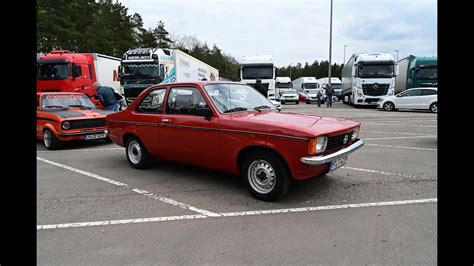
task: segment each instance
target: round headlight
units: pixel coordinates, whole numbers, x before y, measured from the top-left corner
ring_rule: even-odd
[[[352,136],[352,140],[353,140],[357,139],[359,134],[359,129],[361,128],[357,127],[353,132]]]
[[[71,125],[70,122],[66,122],[68,121],[62,123],[62,128],[66,130],[69,129],[70,129]]]

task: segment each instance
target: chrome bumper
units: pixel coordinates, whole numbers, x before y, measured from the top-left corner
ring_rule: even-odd
[[[358,140],[358,141],[345,148],[338,151],[334,153],[322,156],[303,157],[299,160],[303,163],[313,165],[320,165],[328,163],[334,160],[347,155],[355,151],[364,145],[364,141],[362,140]]]

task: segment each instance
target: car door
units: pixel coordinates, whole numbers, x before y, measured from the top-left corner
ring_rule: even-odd
[[[219,144],[220,146],[219,120],[215,113],[208,117],[202,116],[196,113],[196,108],[209,108],[209,104],[203,96],[202,92],[198,87],[190,86],[173,86],[169,91],[166,104],[165,113],[160,122],[159,137],[159,142],[160,148],[166,158],[176,161],[180,161],[193,164],[210,166],[211,167],[220,165]]]
[[[412,89],[414,90],[409,90],[405,92],[402,94],[400,94],[397,100],[396,108],[405,108],[412,109],[417,107],[418,103],[418,98],[422,90],[418,89]]]
[[[157,156],[159,151],[158,147],[159,143],[158,127],[163,115],[163,105],[166,93],[166,88],[160,88],[151,91],[144,97],[133,112],[134,116],[134,122],[137,126],[138,134],[140,138],[150,154]]]

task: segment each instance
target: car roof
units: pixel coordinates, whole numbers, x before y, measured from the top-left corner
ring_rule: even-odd
[[[411,88],[407,90],[422,89],[426,89],[437,90],[437,87],[419,87],[415,88]]]

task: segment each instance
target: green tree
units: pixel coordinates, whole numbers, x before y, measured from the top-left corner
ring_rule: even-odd
[[[160,20],[158,23],[157,27],[153,30],[154,37],[156,38],[157,42],[157,47],[162,48],[169,48],[173,45],[173,41],[170,39],[168,31],[166,31],[164,24],[164,22]]]

